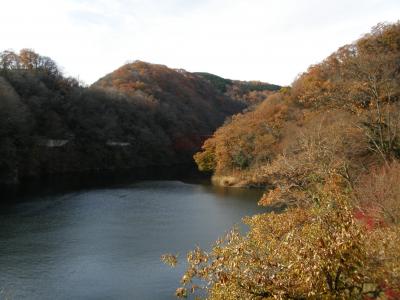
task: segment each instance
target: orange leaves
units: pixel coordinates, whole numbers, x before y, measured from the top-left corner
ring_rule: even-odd
[[[362,108],[367,110],[369,102],[388,98],[388,91],[392,101],[399,98],[398,84],[392,84],[400,79],[397,70],[397,63],[400,56],[400,23],[380,25],[372,34],[368,34],[355,43],[343,47],[319,64],[312,66],[293,83],[293,94],[299,102],[308,107],[318,108],[322,106],[345,107],[352,111]]]
[[[201,153],[196,155],[199,163],[211,162],[217,175],[236,175],[256,179],[272,188],[259,200],[261,205],[287,208],[284,212],[258,215],[245,219],[250,228],[248,235],[241,235],[234,231],[208,252],[201,252],[205,260],[190,260],[189,276],[204,280],[210,299],[286,299],[291,298],[332,299],[396,299],[400,290],[400,166],[394,157],[400,157],[399,117],[400,79],[397,71],[400,54],[400,23],[383,26],[354,44],[343,47],[319,64],[311,67],[293,85],[292,90],[272,95],[253,110],[234,116],[231,121],[219,129],[212,138],[206,142]],[[376,170],[370,168],[373,164],[378,166]],[[387,166],[383,167],[380,155]],[[246,160],[245,167],[239,165]]]
[[[265,194],[263,196],[259,201],[259,205],[267,206],[271,206],[277,203],[283,202],[282,199],[283,199],[282,195],[283,195],[281,188],[277,187],[273,189],[271,189]]]
[[[254,168],[273,159],[280,136],[280,131],[292,114],[293,109],[286,102],[286,98],[281,95],[275,94],[262,103],[252,111],[246,113],[233,116],[231,121],[218,129],[212,138],[209,143],[205,143],[201,152],[195,155],[195,159],[199,166],[202,168],[211,162],[215,167],[216,174],[219,175],[229,172],[242,171]]]
[[[117,87],[123,91],[132,91],[138,89],[145,89],[146,85],[142,82],[138,81],[134,82],[127,82],[118,84],[117,82]]]

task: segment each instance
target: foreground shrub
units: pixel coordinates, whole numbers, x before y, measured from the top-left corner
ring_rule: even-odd
[[[353,210],[346,195],[333,193],[320,195],[321,203],[308,208],[292,208],[281,214],[265,214],[253,216],[245,221],[251,228],[245,237],[236,230],[232,230],[227,236],[216,243],[209,253],[198,248],[188,254],[188,268],[181,281],[183,286],[177,292],[178,296],[185,296],[192,292],[196,294],[203,289],[207,291],[209,299],[303,299],[307,298],[320,299],[365,299],[369,297],[383,296],[386,292],[394,294],[398,292],[399,255],[394,251],[398,250],[398,229],[380,229],[371,235],[362,224],[354,218]],[[383,252],[390,257],[389,261],[381,256]],[[199,279],[202,284],[198,286]]]

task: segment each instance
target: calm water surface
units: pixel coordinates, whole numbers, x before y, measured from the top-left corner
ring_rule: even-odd
[[[181,258],[196,245],[206,248],[233,225],[239,223],[242,217],[263,211],[256,204],[261,192],[255,190],[215,188],[207,184],[196,184],[173,180],[165,181],[145,181],[104,188],[93,188],[48,195],[25,197],[21,202],[0,210],[0,299],[169,299],[175,299],[173,295],[184,267],[181,263],[176,270],[171,269],[160,262],[160,255],[167,252],[180,253]]]

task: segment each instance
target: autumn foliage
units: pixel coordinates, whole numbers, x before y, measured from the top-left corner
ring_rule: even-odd
[[[231,176],[239,178],[248,185],[265,185],[268,189],[260,201],[262,205],[282,208],[284,212],[256,215],[245,220],[249,227],[248,233],[244,235],[235,230],[217,242],[210,251],[196,249],[188,254],[188,268],[182,279],[182,286],[177,293],[181,297],[204,288],[208,299],[400,299],[400,293],[400,175],[399,159],[400,139],[400,23],[377,25],[371,32],[352,44],[343,47],[319,64],[312,66],[297,78],[291,87],[271,96],[252,110],[235,116],[203,144],[202,151],[193,156],[200,169],[212,170],[215,176]]]

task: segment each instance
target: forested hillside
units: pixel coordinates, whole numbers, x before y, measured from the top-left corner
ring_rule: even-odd
[[[182,71],[178,71],[162,66],[139,62],[126,65],[100,80],[91,87],[84,87],[73,78],[65,78],[53,60],[39,55],[31,50],[24,49],[19,53],[4,51],[0,55],[0,182],[13,184],[25,176],[40,176],[45,174],[123,169],[155,165],[168,165],[191,162],[194,151],[198,150],[202,142],[229,116],[242,110],[245,105],[222,94],[207,81],[195,75]]]
[[[216,183],[224,185],[267,186],[268,190],[260,201],[260,205],[278,207],[285,212],[256,215],[245,220],[251,229],[245,236],[234,230],[219,241],[210,252],[197,249],[188,254],[189,267],[182,279],[183,287],[177,290],[177,295],[183,296],[198,289],[198,285],[193,287],[192,279],[197,278],[203,281],[210,299],[400,299],[400,76],[400,24],[378,24],[372,31],[353,43],[342,47],[319,64],[313,65],[294,82],[291,87],[282,89],[249,112],[235,115],[230,122],[217,130],[213,136],[205,142],[201,151],[194,156],[200,169],[214,172]],[[164,256],[165,261],[175,264],[174,256]]]
[[[259,103],[266,99],[270,95],[275,92],[279,90],[281,87],[277,85],[263,82],[259,81],[243,81],[227,79],[218,76],[213,74],[202,72],[197,72],[195,74],[205,79],[211,83],[214,87],[227,96],[231,98],[236,100],[241,101],[249,105],[254,105]]]

